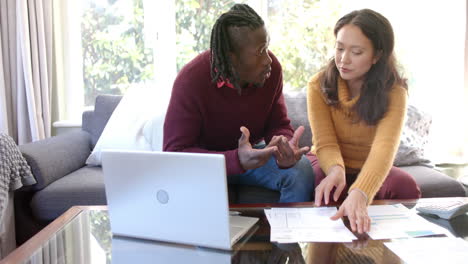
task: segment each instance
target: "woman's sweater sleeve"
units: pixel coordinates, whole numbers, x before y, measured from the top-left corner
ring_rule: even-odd
[[[307,97],[308,117],[312,132],[312,137],[313,147],[320,163],[321,169],[327,174],[330,168],[336,165],[338,165],[344,168],[344,162],[340,150],[335,131],[335,129],[332,118],[330,106],[326,104],[325,100],[320,89],[319,74],[316,74],[309,83],[307,93]]]
[[[371,203],[375,195],[383,183],[391,168],[399,145],[400,136],[403,125],[406,112],[407,96],[407,90],[401,87],[395,86],[390,93],[388,110],[385,115],[378,123],[376,129],[376,133],[368,156],[356,180],[349,190],[357,188],[366,193],[368,198],[368,203]]]

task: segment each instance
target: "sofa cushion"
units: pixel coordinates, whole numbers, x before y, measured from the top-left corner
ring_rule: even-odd
[[[407,111],[406,119],[400,139],[400,143],[394,162],[395,167],[396,166],[420,165],[425,164],[430,165],[430,160],[425,157],[425,148],[429,141],[429,133],[432,122],[432,117],[428,114],[409,104]]]
[[[466,196],[465,188],[456,180],[434,169],[428,167],[422,166],[403,166],[398,168],[400,168],[407,172],[414,177],[416,182],[420,188],[422,196],[422,198],[441,197],[451,197]]]
[[[298,92],[288,92],[290,91],[284,93],[285,102],[288,110],[288,115],[291,120],[291,124],[293,127],[295,129],[301,125],[304,126],[305,130],[300,140],[299,144],[301,147],[306,146],[312,146],[312,135],[307,113],[307,106],[306,91],[302,90]]]
[[[57,180],[42,190],[35,193],[31,201],[31,206],[33,214],[39,221],[51,221],[58,217],[71,207],[77,205],[105,205],[107,204],[105,192],[105,188],[103,175],[101,167],[92,167],[88,166],[75,171],[64,177]]]
[[[91,141],[93,149],[97,142],[113,112],[121,100],[122,96],[118,95],[100,95],[96,97],[95,108],[92,113],[83,112],[83,129],[91,134]]]
[[[162,130],[165,114],[166,105],[156,89],[150,86],[146,87],[135,86],[128,90],[112,114],[86,163],[89,165],[101,165],[101,152],[105,149],[140,150],[152,151],[150,150],[162,150]]]

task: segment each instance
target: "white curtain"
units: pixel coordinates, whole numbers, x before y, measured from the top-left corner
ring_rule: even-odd
[[[13,119],[8,117],[16,116],[16,73],[17,69],[16,64],[16,43],[16,38],[15,34],[16,30],[16,5],[14,0],[0,0],[0,80],[0,131],[8,134],[14,138],[17,142],[17,126],[13,123]]]
[[[19,145],[51,136],[51,117],[52,63],[52,0],[0,0],[0,82],[0,132],[8,133]]]

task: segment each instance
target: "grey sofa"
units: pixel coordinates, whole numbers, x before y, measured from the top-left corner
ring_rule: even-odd
[[[21,189],[15,193],[15,207],[17,240],[19,244],[26,240],[73,205],[105,205],[106,201],[102,172],[100,167],[85,166],[85,162],[102,132],[112,113],[120,101],[120,96],[102,95],[97,97],[94,111],[87,111],[82,114],[82,130],[63,134],[51,138],[20,146],[21,151],[30,165],[38,183],[30,187]],[[421,189],[423,197],[439,197],[466,196],[465,188],[458,182],[450,177],[430,168],[422,166],[401,167],[414,176]],[[279,196],[278,192],[251,186],[229,186],[229,199],[231,203],[265,203],[278,201]],[[311,134],[307,118],[305,92],[291,93],[285,95],[288,111],[294,127],[301,125],[306,126],[306,131],[301,140],[300,145],[310,145]]]

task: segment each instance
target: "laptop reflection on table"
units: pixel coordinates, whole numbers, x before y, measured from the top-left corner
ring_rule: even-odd
[[[174,243],[194,245],[205,247],[229,250],[259,219],[254,217],[234,216],[229,215],[226,172],[224,155],[213,154],[110,150],[103,150],[102,155],[102,164],[104,175],[105,188],[112,232],[116,235]]]
[[[230,251],[212,249],[193,246],[172,244],[168,243],[114,236],[112,239],[112,251],[111,262],[117,264],[122,263],[136,263],[140,264],[151,263],[204,263],[231,263],[231,255]]]

